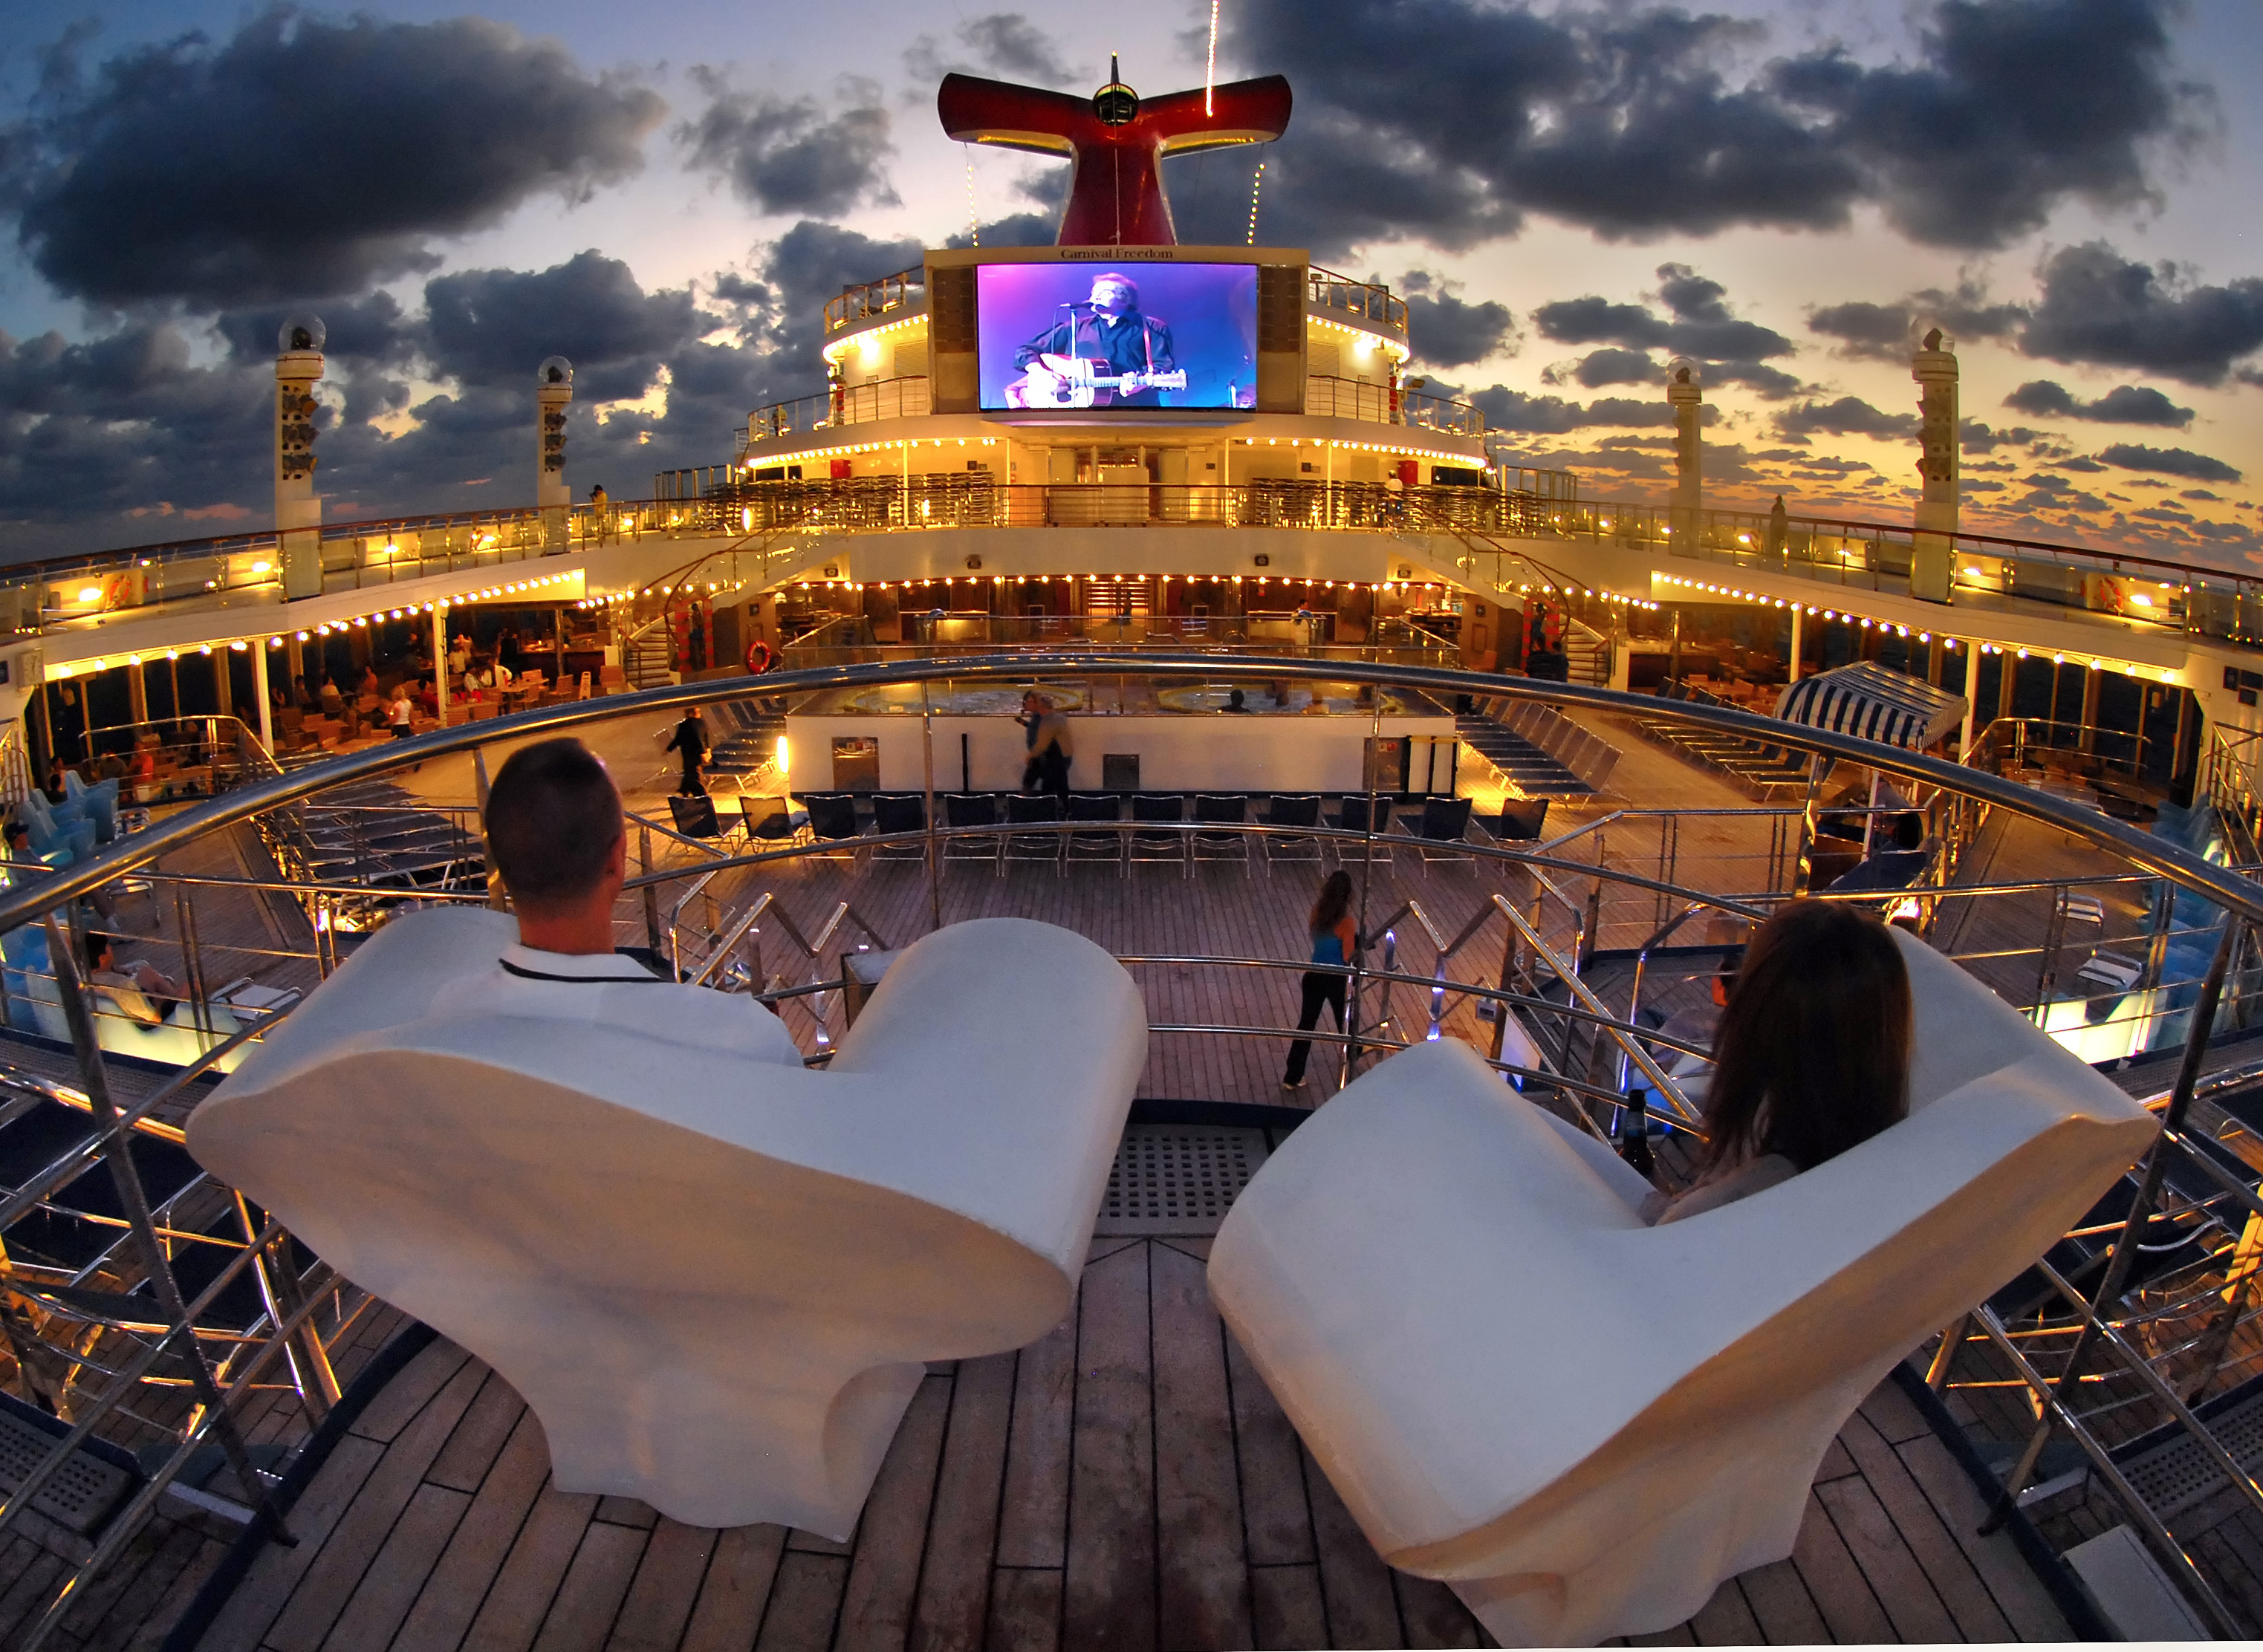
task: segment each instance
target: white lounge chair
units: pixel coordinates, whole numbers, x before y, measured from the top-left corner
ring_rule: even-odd
[[[1837,1430],[1895,1361],[2039,1256],[2147,1147],[2154,1120],[1949,962],[1902,935],[1917,1014],[1910,1118],[1827,1164],[1746,1200],[1660,1228],[1644,1227],[1635,1208],[1647,1186],[1612,1154],[1517,1097],[1459,1044],[1414,1045],[1348,1086],[1276,1150],[1234,1205],[1214,1244],[1209,1274],[1213,1298],[1371,1541],[1392,1566],[1450,1583],[1503,1644],[1570,1645],[1668,1628],[1697,1612],[1723,1579],[1790,1554],[1812,1476]]]
[[[188,1144],[201,1163],[266,1207],[343,1273],[482,1357],[521,1393],[544,1425],[560,1489],[640,1497],[683,1523],[716,1527],[772,1520],[845,1539],[927,1361],[1007,1351],[1044,1336],[1066,1314],[1146,1045],[1146,1015],[1135,985],[1106,952],[1063,928],[1009,918],[963,922],[918,941],[897,959],[824,1071],[677,1046],[600,1025],[449,1012],[452,985],[489,970],[515,931],[502,913],[458,911],[396,919],[330,979],[194,1115]],[[1040,1030],[1051,1057],[1030,1060],[1027,1039]]]

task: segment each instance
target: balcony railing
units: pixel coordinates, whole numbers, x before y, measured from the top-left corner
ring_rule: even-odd
[[[756,410],[749,416],[746,436],[740,448],[741,457],[756,443],[838,426],[905,417],[924,416],[932,411],[928,376],[908,375],[835,388],[831,391],[775,404]]]
[[[2014,596],[2156,627],[2244,644],[2263,644],[2263,582],[2254,576],[2134,553],[2064,545],[1983,533],[1920,533],[1911,526],[1823,518],[1791,518],[1779,535],[1767,513],[1705,510],[1694,514],[1664,506],[1561,500],[1536,513],[1536,536],[1652,549],[1698,563],[1782,574],[1844,588],[1884,592],[1907,592],[1917,539],[1941,544],[1950,554],[1950,589],[1954,597]],[[1464,563],[1481,576],[1481,557]]]
[[[871,317],[895,311],[920,307],[924,302],[924,268],[914,267],[878,279],[848,287],[840,295],[826,303],[825,330],[828,335],[844,329]]]
[[[1314,265],[1308,270],[1308,296],[1311,306],[1347,313],[1403,335],[1407,329],[1407,308],[1404,300],[1392,295],[1386,286],[1358,281]]]
[[[1765,514],[1706,510],[1688,520],[1666,507],[1578,501],[1558,473],[1516,472],[1514,487],[1395,487],[1384,484],[1282,479],[1192,487],[1109,484],[1007,486],[981,473],[748,483],[730,465],[662,474],[650,501],[329,523],[319,529],[324,594],[377,588],[419,577],[483,569],[625,540],[738,538],[792,529],[803,535],[955,526],[1197,524],[1385,531],[1435,531],[1530,542],[1608,542],[1709,565],[1782,573],[1826,584],[1883,591],[1905,590],[1917,534],[1909,526],[1794,517],[1777,539]],[[2263,647],[2263,578],[2132,553],[1972,533],[1933,536],[1953,551],[1953,593],[1969,599],[2006,595],[2230,642]],[[121,615],[192,607],[281,610],[280,543],[274,530],[142,546],[0,569],[0,635],[89,627]],[[1469,581],[1513,588],[1539,546],[1475,541],[1458,552]],[[806,542],[775,552],[744,546],[743,578],[776,577],[778,559],[823,554]]]
[[[1307,377],[1305,411],[1310,416],[1346,418],[1427,429],[1457,436],[1481,436],[1485,432],[1483,413],[1469,403],[1392,386],[1387,384],[1318,374]]]

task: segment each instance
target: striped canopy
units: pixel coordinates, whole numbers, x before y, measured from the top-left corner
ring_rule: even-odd
[[[1778,703],[1777,715],[1786,719],[1918,751],[1931,747],[1960,725],[1966,711],[1965,699],[1913,676],[1868,661],[1861,661],[1806,677],[1787,688]]]

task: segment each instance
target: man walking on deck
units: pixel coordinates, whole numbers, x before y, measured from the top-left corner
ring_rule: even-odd
[[[706,795],[700,772],[710,752],[703,719],[695,706],[687,711],[665,749],[680,753],[683,771],[677,795],[690,796]]]

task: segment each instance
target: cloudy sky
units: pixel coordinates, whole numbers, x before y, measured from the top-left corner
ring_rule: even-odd
[[[313,307],[329,328],[321,483],[330,519],[529,502],[533,365],[555,351],[580,369],[569,473],[631,498],[661,469],[726,460],[748,408],[821,389],[819,309],[843,283],[897,271],[979,220],[985,244],[1051,241],[1066,167],[950,143],[934,119],[934,83],[949,68],[1088,91],[1114,52],[1143,92],[1201,83],[1210,6],[1047,4],[987,11],[984,0],[488,4],[478,15],[393,0],[347,13],[172,0],[8,0],[0,59],[0,559],[193,536],[268,522],[272,338],[286,312]],[[2253,0],[1724,0],[1712,11],[1630,0],[1222,0],[1219,75],[1285,73],[1297,96],[1290,135],[1268,151],[1258,237],[1408,294],[1418,372],[1480,404],[1520,459],[1580,471],[1591,495],[1659,497],[1670,464],[1659,368],[1676,353],[1705,364],[1714,499],[1905,520],[1915,480],[1910,336],[1941,324],[1963,357],[1966,525],[2034,537],[2115,541],[2218,562],[2263,551],[2263,30]],[[1255,155],[1195,156],[1166,169],[1182,241],[1241,241]]]

